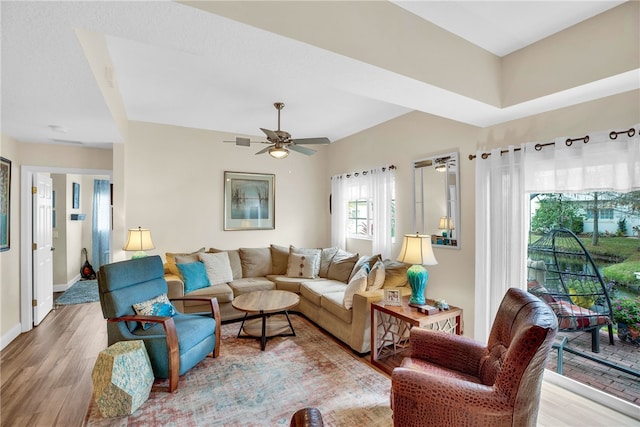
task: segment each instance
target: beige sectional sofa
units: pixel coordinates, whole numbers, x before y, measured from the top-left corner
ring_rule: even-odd
[[[409,265],[389,260],[382,261],[379,256],[361,256],[334,248],[313,249],[272,245],[264,248],[241,248],[232,250],[204,249],[188,254],[166,253],[165,275],[168,285],[170,298],[184,295],[217,297],[223,322],[244,317],[245,313],[234,309],[231,303],[236,296],[253,291],[278,289],[298,293],[301,302],[292,311],[302,314],[360,354],[370,352],[370,303],[383,300],[384,288],[399,288],[403,296],[412,293],[407,285],[406,272]],[[201,266],[195,262],[202,262],[206,267],[210,285],[191,291],[188,286],[195,281],[186,272],[185,267]],[[177,308],[186,312],[205,311],[205,307],[194,304],[182,306],[180,302],[176,302]]]

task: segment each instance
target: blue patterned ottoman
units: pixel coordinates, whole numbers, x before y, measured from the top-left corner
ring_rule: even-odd
[[[135,340],[115,343],[99,353],[92,374],[94,398],[101,414],[105,417],[113,417],[129,415],[136,411],[148,398],[154,379],[152,368],[143,341]]]

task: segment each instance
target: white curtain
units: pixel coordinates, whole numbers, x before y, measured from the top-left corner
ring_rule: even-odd
[[[526,197],[523,184],[522,151],[515,151],[515,146],[510,146],[507,153],[502,154],[500,149],[494,149],[488,159],[484,160],[478,155],[476,169],[476,243],[475,312],[474,320],[475,330],[475,338],[482,342],[486,342],[497,309],[504,295],[509,287],[519,287],[525,283],[525,272],[522,266],[526,256],[526,231],[528,227],[526,211]]]
[[[372,239],[372,253],[381,254],[383,259],[390,258],[392,249],[393,207],[395,192],[395,167],[382,167],[359,173],[337,175],[332,177],[332,200],[331,241],[333,246],[346,249],[348,213],[348,202],[355,200],[372,200],[372,210],[373,232]]]
[[[487,160],[481,158],[482,153],[477,153],[476,178],[476,231],[475,339],[486,342],[499,303],[509,287],[525,288],[526,268],[526,238],[529,227],[528,194],[543,192],[632,191],[640,189],[640,125],[636,125],[627,133],[618,134],[614,139],[610,136],[612,131],[590,133],[588,143],[578,140],[567,145],[567,137],[556,138],[553,145],[542,143],[526,143],[519,147],[510,146],[508,152],[502,154],[500,149],[493,150]]]

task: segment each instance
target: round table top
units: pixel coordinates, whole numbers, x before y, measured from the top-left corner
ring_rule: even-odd
[[[259,312],[270,313],[284,311],[295,306],[299,303],[299,296],[293,292],[278,290],[264,290],[262,291],[255,291],[240,295],[232,300],[232,306],[239,310],[247,312]]]

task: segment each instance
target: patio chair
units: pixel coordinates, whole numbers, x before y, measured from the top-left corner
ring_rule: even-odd
[[[538,412],[542,378],[547,359],[557,331],[557,320],[550,308],[538,298],[523,290],[510,288],[504,297],[494,320],[487,345],[482,344],[467,337],[416,327],[410,330],[410,357],[405,358],[400,366],[392,371],[392,395],[391,399],[394,426],[412,427],[441,426],[535,426]]]
[[[577,236],[567,228],[557,228],[546,233],[533,243],[529,245],[527,267],[528,274],[527,285],[529,291],[543,300],[550,306],[558,317],[559,331],[566,332],[579,332],[586,331],[591,332],[592,352],[599,353],[599,332],[602,327],[607,326],[610,344],[614,346],[612,309],[608,290],[592,257]]]
[[[98,273],[99,294],[103,314],[107,322],[108,344],[130,340],[143,340],[156,378],[169,378],[169,392],[177,390],[179,377],[198,363],[208,355],[218,356],[220,347],[220,316],[217,298],[206,298],[210,305],[212,312],[200,314],[183,314],[176,311],[171,304],[164,302],[167,292],[167,284],[164,278],[164,270],[161,258],[157,255],[143,258],[118,262],[101,266]],[[149,314],[137,314],[134,305],[144,313],[149,306]],[[182,297],[177,299],[190,300],[203,298]]]

